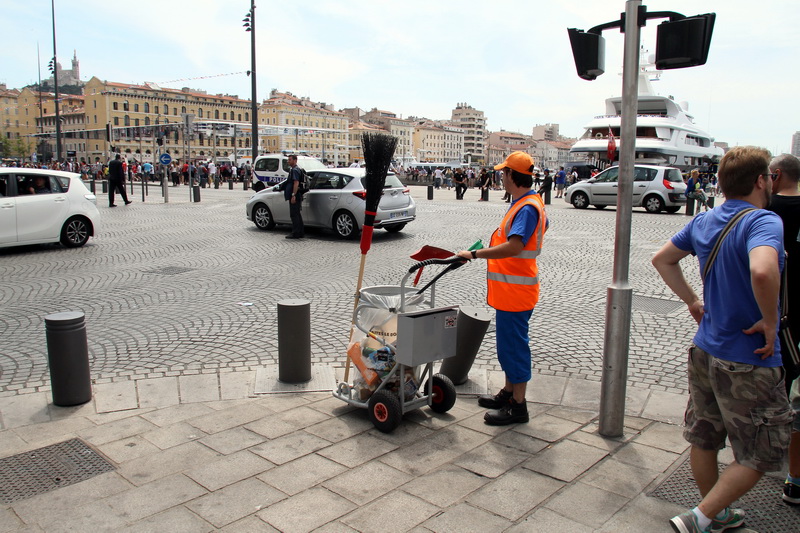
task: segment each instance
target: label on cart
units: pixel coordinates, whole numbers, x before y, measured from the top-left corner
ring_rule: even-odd
[[[445,316],[444,324],[444,328],[453,328],[457,327],[457,315],[448,315],[450,316]]]

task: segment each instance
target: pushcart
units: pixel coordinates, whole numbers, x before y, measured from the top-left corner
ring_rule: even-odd
[[[369,418],[377,429],[386,433],[393,431],[407,412],[426,406],[438,413],[448,412],[456,402],[456,390],[448,376],[433,373],[433,362],[455,355],[458,306],[436,307],[436,282],[445,274],[465,264],[467,260],[457,257],[446,259],[428,259],[412,265],[402,278],[400,286],[379,286],[362,288],[359,297],[359,304],[354,311],[353,318],[354,329],[348,354],[359,370],[361,379],[370,384],[369,390],[341,381],[333,392],[333,396],[353,406],[367,409]],[[410,276],[422,268],[431,265],[442,265],[438,273],[421,289],[406,286]],[[359,335],[373,346],[363,348],[352,338]],[[371,313],[380,316],[376,323],[364,317]],[[376,365],[372,368],[366,367],[370,360]],[[425,293],[429,289],[430,298],[425,301]],[[424,387],[417,386],[424,381]]]

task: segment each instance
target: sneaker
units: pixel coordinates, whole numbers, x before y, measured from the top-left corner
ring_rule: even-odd
[[[512,397],[512,392],[503,388],[494,396],[485,395],[478,397],[478,402],[479,406],[491,409],[497,409],[508,403]]]
[[[784,487],[782,499],[789,504],[796,505],[800,504],[800,486],[786,481]]]
[[[712,533],[720,533],[728,529],[729,529],[741,526],[745,520],[745,512],[743,509],[725,508],[725,517],[721,520],[715,519],[717,518],[712,519],[711,529]]]
[[[512,399],[510,401],[498,409],[488,411],[484,416],[484,420],[486,424],[499,426],[515,423],[527,423],[529,419],[526,402],[518,403]]]
[[[670,520],[670,524],[676,533],[711,533],[711,526],[705,529],[701,529],[698,524],[696,515],[690,510],[674,517]]]

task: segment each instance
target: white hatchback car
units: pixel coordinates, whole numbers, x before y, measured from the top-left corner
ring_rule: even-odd
[[[81,180],[80,174],[53,170],[6,167],[0,169],[0,247],[59,242],[68,247],[78,247],[84,245],[95,232],[99,212],[96,205],[96,196],[90,192]]]
[[[669,213],[676,213],[686,202],[685,192],[686,187],[679,169],[671,167],[637,164],[635,167],[633,189],[633,207],[642,207],[650,213],[657,213],[663,210]],[[566,202],[579,209],[584,209],[591,205],[601,209],[608,205],[616,205],[617,199],[619,166],[615,166],[605,170],[594,177],[571,185],[564,196]]]

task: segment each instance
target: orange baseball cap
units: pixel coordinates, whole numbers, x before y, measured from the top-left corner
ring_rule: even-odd
[[[532,175],[533,173],[534,162],[531,156],[525,152],[521,151],[514,151],[505,160],[504,162],[494,167],[495,170],[501,170],[507,167],[523,174]]]

